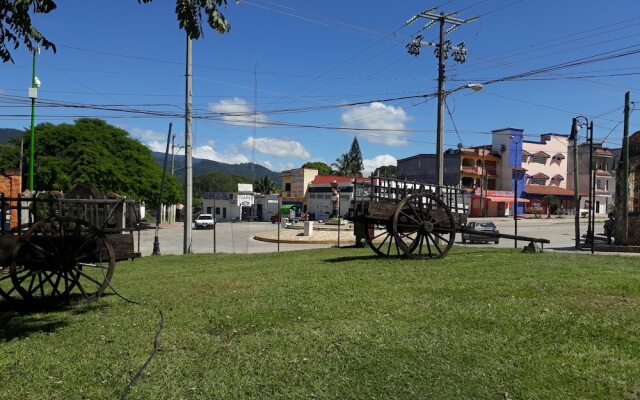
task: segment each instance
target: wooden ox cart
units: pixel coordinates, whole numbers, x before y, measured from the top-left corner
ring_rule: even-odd
[[[0,212],[3,217],[0,221],[0,298],[10,301],[21,298],[27,301],[43,299],[54,300],[74,295],[90,300],[102,295],[112,279],[117,261],[140,257],[140,253],[133,250],[140,245],[138,209],[137,202],[124,199],[72,199],[71,198],[41,197],[0,198]],[[138,233],[136,247],[134,243],[134,232]]]

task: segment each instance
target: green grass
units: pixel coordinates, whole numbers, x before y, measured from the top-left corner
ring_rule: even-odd
[[[131,305],[112,295],[95,302],[48,312],[0,311],[0,399],[116,399],[148,355],[158,323],[158,308],[163,310],[166,326],[160,337],[160,351],[129,393],[129,399],[267,399],[271,398],[402,399],[640,399],[640,262],[639,258],[557,254],[524,254],[507,250],[456,249],[445,260],[423,261],[376,259],[367,249],[332,249],[274,254],[165,256],[118,264],[113,284],[122,294],[149,305]]]

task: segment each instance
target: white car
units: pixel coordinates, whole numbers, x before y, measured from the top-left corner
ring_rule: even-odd
[[[195,229],[208,228],[213,228],[215,222],[214,217],[210,214],[200,214],[195,221]]]

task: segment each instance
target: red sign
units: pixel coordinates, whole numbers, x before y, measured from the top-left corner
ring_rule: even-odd
[[[474,195],[478,197],[513,197],[514,193],[511,191],[503,191],[491,190],[481,191],[480,189],[476,189]]]

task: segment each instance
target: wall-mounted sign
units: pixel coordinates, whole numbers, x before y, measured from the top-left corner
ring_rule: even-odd
[[[237,205],[240,206],[250,206],[254,204],[254,197],[253,195],[243,194],[238,194],[237,197]]]
[[[253,185],[251,184],[246,184],[238,183],[238,192],[248,192],[252,193],[253,191]]]

